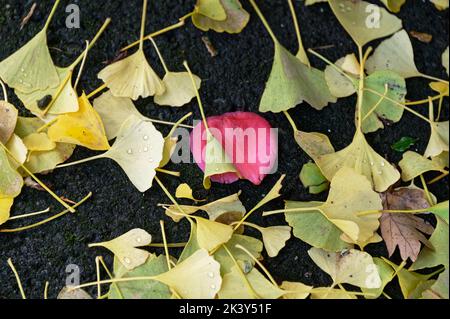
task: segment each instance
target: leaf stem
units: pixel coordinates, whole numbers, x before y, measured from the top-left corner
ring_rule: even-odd
[[[364,117],[362,120],[363,123],[378,107],[383,101],[388,91],[388,86],[389,85],[385,84],[385,90],[382,97],[379,97],[379,99],[375,104]]]
[[[164,249],[166,257],[167,267],[168,265],[168,270],[171,270],[172,267],[171,267],[169,251],[167,241],[165,230],[164,221],[162,220],[161,219],[160,224],[163,241]]]
[[[430,185],[437,182],[442,179],[449,175],[449,173],[450,172],[446,171],[445,172],[428,182],[429,186]]]
[[[308,53],[309,52],[317,57],[323,61],[328,65],[332,67],[339,73],[344,76],[355,85],[356,85],[356,79],[347,74],[347,73],[338,66],[325,57],[314,50],[312,49],[308,49]]]
[[[432,124],[432,123],[429,119],[417,112],[403,104],[396,101],[392,99],[387,96],[385,96],[374,90],[368,88],[364,88],[364,90],[372,93],[376,95],[380,96],[393,103],[401,107],[405,110],[415,115],[430,124]]]
[[[30,176],[45,190],[56,200],[63,206],[71,212],[73,213],[75,212],[74,208],[71,207],[66,203],[50,189],[38,178],[24,165],[18,160],[17,159],[13,153],[11,153],[0,141],[0,145],[5,151],[22,169]]]
[[[47,208],[47,209],[40,211],[32,213],[25,214],[21,215],[14,216],[9,218],[8,221],[20,219],[36,216],[48,213],[50,212],[50,208]]]
[[[140,35],[139,50],[142,51],[143,51],[144,40],[145,32],[145,28],[147,12],[148,0],[143,0],[143,8],[142,13],[141,28]]]
[[[89,41],[86,41],[86,49],[84,52],[83,57],[79,71],[73,87],[75,91],[76,91],[78,84],[81,78],[81,77],[85,64],[88,55],[89,49]]]
[[[449,81],[445,80],[432,76],[421,73],[420,76],[426,79],[447,84],[449,84]]]
[[[97,299],[100,299],[102,294],[101,293],[101,284],[99,283],[101,278],[100,273],[100,266],[99,257],[98,255],[95,259],[96,267],[97,284]]]
[[[99,159],[104,158],[104,154],[100,154],[100,155],[95,156],[80,160],[69,163],[59,165],[55,167],[55,169],[64,168],[81,164],[85,163]]]
[[[112,274],[106,265],[104,261],[102,256],[98,256],[100,262],[104,269],[108,275],[110,279],[112,279],[114,278]],[[122,299],[124,299],[123,295],[120,289],[116,283],[111,284],[114,286],[117,292],[121,298]]]
[[[8,96],[6,87],[4,83],[1,79],[0,77],[0,84],[2,88],[4,97],[4,100],[7,104],[8,102]]]
[[[288,209],[284,209],[269,211],[263,212],[262,216],[268,216],[283,213],[299,213],[304,212],[315,211],[322,212],[321,206],[318,206],[314,207],[305,207]]]
[[[41,116],[45,116],[48,112],[53,106],[60,96],[64,89],[67,84],[71,81],[73,73],[73,70],[69,70],[66,76],[63,81],[59,86],[57,90],[52,98],[52,100],[45,109],[41,112]]]
[[[428,189],[427,184],[424,178],[423,174],[421,174],[420,177],[421,182],[423,186],[426,197],[429,205],[432,206],[435,204],[432,199],[431,195]]]
[[[156,172],[157,171],[161,173],[177,177],[180,177],[181,175],[181,173],[179,172],[172,171],[160,168],[156,168]]]
[[[26,300],[27,299],[25,294],[24,291],[20,278],[16,269],[10,257],[7,261],[7,262],[13,273],[16,279],[17,284],[22,297],[22,299]]]
[[[48,295],[49,283],[50,282],[46,281],[44,289],[44,300],[47,300],[48,299]]]
[[[304,47],[302,39],[299,25],[298,20],[294,6],[292,0],[288,0],[288,2],[292,17],[296,34],[299,46],[299,54],[297,55],[301,56],[304,61],[302,59],[302,62],[309,66],[311,66],[311,65],[305,50]]]
[[[429,103],[429,98],[425,99],[416,101],[405,102],[405,105],[409,106],[413,106],[418,105]],[[436,95],[432,97],[431,98],[432,101],[434,101],[442,98],[446,96],[444,93],[442,93],[437,95]]]
[[[56,219],[72,211],[68,209],[62,212],[51,217],[40,222],[23,227],[14,229],[0,229],[0,233],[11,233],[18,232],[31,229],[40,226]],[[74,212],[75,210],[73,209],[78,207],[88,200],[92,195],[92,193],[89,193],[86,197],[76,204],[74,206],[70,207]]]
[[[189,112],[176,122],[173,126],[173,127],[167,136],[168,137],[172,137],[178,127],[187,119],[192,116],[193,113],[191,112]]]
[[[299,131],[296,125],[296,124],[291,116],[288,112],[289,111],[283,111],[284,114],[292,127],[294,131],[294,134]]]
[[[159,58],[166,74],[170,73],[170,72],[164,59],[156,43],[152,37],[149,38],[149,39],[152,43]]]
[[[87,95],[87,98],[90,99],[108,87],[106,86],[108,85],[104,84],[102,85]]]
[[[365,216],[370,215],[384,213],[389,213],[394,214],[398,213],[405,214],[412,214],[425,213],[430,211],[430,207],[424,209],[410,210],[370,210],[357,213],[357,216],[362,217],[360,216]]]
[[[249,1],[253,7],[263,24],[273,41],[275,45],[279,43],[273,31],[262,13],[257,5],[254,0],[249,0]]]
[[[43,30],[47,31],[53,17],[55,13],[60,2],[60,0],[56,0],[50,13],[48,17],[44,27]]]
[[[195,80],[187,62],[188,61],[184,61],[183,64],[186,69],[190,75],[193,86],[196,93],[196,95],[199,106],[200,111],[205,128],[209,134],[211,134],[207,121],[203,106],[197,86],[195,82]]]
[[[144,40],[146,40],[163,34],[167,32],[181,27],[185,25],[185,20],[193,14],[191,13],[179,19],[179,22],[177,23],[162,29],[152,33],[144,37]],[[140,44],[140,40],[137,40],[131,44],[121,49],[121,52],[127,51],[135,46]]]

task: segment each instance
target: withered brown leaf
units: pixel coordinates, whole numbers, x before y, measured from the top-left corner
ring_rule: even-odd
[[[390,257],[393,253],[398,245],[401,257],[404,261],[409,258],[413,261],[416,260],[421,248],[421,243],[431,246],[424,234],[431,235],[435,229],[423,219],[412,214],[392,213],[384,213],[380,219],[381,233],[384,240]],[[411,186],[397,189],[381,194],[384,209],[388,210],[407,210],[422,209],[430,207],[426,199],[424,191],[420,189]]]

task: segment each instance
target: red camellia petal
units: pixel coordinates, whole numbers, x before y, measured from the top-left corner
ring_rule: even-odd
[[[211,177],[212,181],[225,184],[233,183],[240,178],[250,180],[254,185],[259,185],[268,173],[272,173],[277,163],[278,137],[267,120],[257,114],[249,112],[233,112],[207,118],[208,125],[213,136],[220,142],[226,153],[232,161],[239,174],[233,173],[218,174]],[[205,167],[206,135],[205,128],[203,122],[199,122],[194,128],[191,134],[191,149],[194,159],[200,168],[204,171]]]

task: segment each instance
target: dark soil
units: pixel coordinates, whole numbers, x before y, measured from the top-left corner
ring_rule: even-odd
[[[42,298],[45,282],[50,281],[49,295],[54,298],[65,283],[67,264],[80,265],[82,282],[95,280],[95,256],[104,255],[111,266],[110,252],[100,249],[88,249],[88,243],[109,240],[133,228],[139,227],[151,232],[155,242],[161,242],[159,219],[166,219],[169,242],[180,242],[188,239],[189,227],[186,222],[176,224],[167,219],[156,203],[167,203],[168,199],[157,185],[145,194],[138,193],[115,163],[106,159],[88,164],[56,171],[41,178],[60,195],[77,201],[91,191],[95,195],[73,215],[69,215],[36,229],[16,234],[0,234],[0,298],[20,298],[14,277],[6,262],[7,258],[12,258],[22,279],[26,295],[31,298]],[[240,35],[218,34],[210,31],[207,35],[220,54],[212,59],[200,38],[205,35],[189,22],[186,27],[159,37],[157,41],[169,65],[175,70],[182,70],[183,59],[189,61],[192,69],[204,80],[201,92],[208,116],[239,110],[257,112],[260,98],[272,64],[273,48],[271,40],[250,5],[244,0],[243,5],[253,15],[248,26]],[[114,21],[90,54],[81,84],[83,90],[90,92],[101,84],[95,75],[105,66],[104,62],[113,59],[120,48],[137,39],[141,12],[141,1],[69,1],[63,0],[50,29],[49,44],[57,65],[68,65],[84,48],[84,41],[91,38],[108,16]],[[310,160],[295,143],[290,126],[282,115],[264,114],[274,127],[279,128],[280,149],[279,158],[279,173],[268,177],[259,188],[244,181],[229,186],[214,185],[211,192],[200,191],[195,195],[213,200],[242,190],[242,200],[248,209],[255,205],[272,186],[282,173],[287,174],[283,190],[283,199],[300,200],[324,200],[326,195],[312,196],[301,185],[298,174],[303,164]],[[412,39],[418,68],[425,73],[444,78],[448,77],[441,65],[441,54],[448,45],[448,10],[439,13],[429,1],[408,1],[399,15],[403,20],[405,30],[431,33],[434,40],[428,44]],[[341,28],[326,4],[305,7],[302,1],[295,1],[306,48],[333,46],[319,51],[333,61],[356,50],[347,33]],[[350,143],[354,132],[354,98],[343,99],[319,113],[307,105],[300,105],[291,112],[300,129],[327,133],[338,151]],[[31,38],[42,26],[52,4],[49,0],[42,0],[28,25],[19,32],[20,23],[34,1],[30,0],[0,0],[0,60],[5,58]],[[314,265],[306,253],[310,246],[293,237],[277,258],[270,259],[266,257],[264,263],[277,280],[299,281],[316,286],[330,285],[330,278]],[[377,151],[392,162],[398,163],[402,155],[391,150],[390,146],[404,135],[420,139],[413,150],[423,153],[429,137],[429,126],[419,119],[406,112],[402,121],[368,136],[369,141]],[[281,43],[293,52],[297,50],[296,38],[287,3],[283,0],[258,1]],[[150,1],[147,31],[157,30],[174,23],[193,8],[195,0]],[[26,213],[50,207],[56,212],[61,208],[48,194],[25,187],[22,194],[16,201],[13,214]],[[141,111],[148,116],[173,121],[192,110],[199,119],[198,108],[194,102],[182,109],[160,108],[150,98],[137,103]],[[180,179],[162,176],[163,181],[172,192],[180,182],[187,182],[196,190],[202,190],[202,173],[195,164],[168,167],[183,172]],[[70,30],[65,27],[65,6],[71,3],[78,3],[81,9],[81,28]],[[413,79],[408,81],[410,99],[422,99],[432,94],[425,80]],[[440,201],[448,198],[448,179],[430,186]],[[264,219],[255,214],[251,219],[262,225],[285,224],[282,215]],[[147,55],[160,75],[163,71],[151,46],[147,44]],[[367,250],[375,255],[387,256],[384,244],[370,245]],[[79,159],[95,154],[79,147],[72,159]],[[401,294],[394,284],[386,290],[393,297],[400,298]],[[284,204],[281,199],[268,205],[265,209],[280,209]],[[326,66],[316,58],[312,58],[313,65],[322,69]],[[443,119],[448,120],[448,100],[445,100]],[[426,115],[427,106],[417,106],[417,110]],[[169,128],[159,127],[166,134]],[[393,261],[400,262],[396,254]],[[19,225],[11,222],[10,227]]]

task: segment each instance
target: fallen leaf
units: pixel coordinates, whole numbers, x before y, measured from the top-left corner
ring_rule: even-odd
[[[135,248],[137,247],[141,247],[151,244],[152,236],[142,229],[134,229],[110,241],[100,243],[90,244],[89,247],[104,247],[110,250],[118,259],[126,269],[131,270],[135,269],[135,268],[144,264],[150,255],[147,251]]]
[[[367,61],[365,65],[367,72],[371,74],[377,71],[388,70],[392,71],[404,78],[408,78],[422,76],[415,65],[413,48],[408,34],[405,30],[401,30],[388,39],[383,41],[376,49],[372,56]]]
[[[15,129],[18,117],[18,110],[11,104],[5,101],[0,101],[0,142],[6,144],[13,134]]]
[[[82,289],[74,289],[69,286],[65,286],[59,293],[57,297],[57,299],[61,299],[62,300],[66,299],[71,300],[88,300],[93,299],[91,295],[84,290]]]
[[[421,247],[421,243],[431,247],[431,245],[423,234],[432,235],[434,228],[422,218],[409,214],[383,213],[380,220],[381,233],[387,248],[390,258],[398,245],[402,260],[410,259],[414,262],[419,254]],[[424,191],[419,189],[407,187],[403,187],[382,194],[383,204],[383,209],[388,210],[413,210],[422,209],[430,207],[427,201]]]
[[[8,221],[10,217],[10,212],[15,199],[11,198],[0,198],[0,225],[1,225]]]
[[[444,52],[443,51],[442,58],[442,64],[446,70],[448,76],[449,74],[449,48],[448,46]]]
[[[396,151],[402,153],[403,153],[412,147],[417,141],[419,140],[411,137],[403,136],[398,141],[391,145],[391,148]]]
[[[201,38],[207,50],[211,57],[216,57],[218,55],[218,51],[216,49],[213,45],[209,38],[205,36],[204,36]]]
[[[422,294],[423,299],[449,299],[449,270],[447,269],[442,273],[440,274],[438,278],[429,289],[425,290]]]
[[[99,151],[104,150],[108,150],[110,147],[108,142],[103,124],[100,117],[91,105],[86,95],[84,94],[78,99],[79,109],[77,112],[65,114],[58,116],[56,123],[51,126],[48,130],[48,135],[51,140],[60,143],[68,143],[83,146],[90,149]]]
[[[309,192],[312,194],[318,194],[329,189],[329,182],[323,175],[320,171],[316,164],[312,163],[308,163],[303,165],[302,169],[300,173],[300,179],[302,183],[305,188],[309,188]]]
[[[37,6],[37,4],[35,3],[33,3],[29,11],[26,16],[22,19],[20,26],[20,30],[22,30],[24,27],[29,21],[33,15],[35,10]]]
[[[406,0],[381,0],[383,3],[391,12],[396,13],[400,12],[401,7],[405,4]]]
[[[435,6],[439,11],[445,10],[449,8],[449,0],[430,0]]]
[[[11,166],[8,159],[7,155],[2,147],[0,147],[0,198],[13,198],[17,197],[20,193],[23,185],[23,179],[21,175],[15,170]]]
[[[394,276],[394,271],[390,265],[386,263],[383,259],[375,257],[374,256],[373,260],[378,270],[378,272],[380,276],[382,284],[379,288],[371,288],[373,289],[366,288],[362,288],[362,292],[367,294],[366,299],[376,299],[380,297],[388,283],[389,283],[393,280]]]
[[[434,162],[417,153],[409,151],[405,153],[404,152],[402,160],[398,163],[402,171],[401,177],[403,181],[410,181],[419,176],[429,171],[438,171],[444,173],[447,171],[444,168],[441,163],[434,161]]]
[[[188,184],[184,183],[178,186],[176,190],[175,196],[178,198],[190,199],[196,202],[200,202],[205,200],[198,200],[194,198],[192,189]]]
[[[211,255],[210,257],[206,250],[200,249],[192,255],[167,272],[158,275],[153,278],[167,285],[178,293],[182,298],[189,299],[213,299],[221,288],[222,280],[220,273],[220,265]]]
[[[29,151],[50,151],[56,148],[56,143],[55,143],[49,139],[48,135],[45,133],[33,133],[23,138],[23,142],[26,147]]]
[[[209,16],[202,13],[201,10],[195,10],[192,17],[193,24],[198,28],[203,31],[207,31],[211,29],[217,32],[239,33],[245,28],[248,23],[250,16],[246,10],[242,8],[240,1],[236,0],[219,0],[218,3],[220,3],[226,14],[226,18],[222,20],[223,19],[212,18]]]
[[[335,0],[331,1],[328,1],[334,13],[341,24],[357,44],[361,47],[374,40],[388,36],[399,30],[402,26],[402,21],[395,16],[387,12],[385,9],[373,4],[364,1],[356,0]],[[369,13],[377,12],[376,17],[368,17]]]
[[[379,288],[382,284],[378,269],[372,257],[368,253],[352,249],[345,251],[345,254],[328,252],[314,247],[307,252],[316,265],[318,266],[332,278],[334,285],[347,283],[362,288]]]
[[[374,187],[376,191],[381,192],[385,191],[392,185],[398,181],[400,177],[400,173],[388,162],[373,150],[367,141],[364,135],[361,131],[357,131],[353,141],[350,145],[342,150],[335,153],[327,154],[318,157],[316,163],[319,167],[324,175],[328,180],[332,180],[336,173],[343,167],[353,168],[358,173],[367,177]]]

